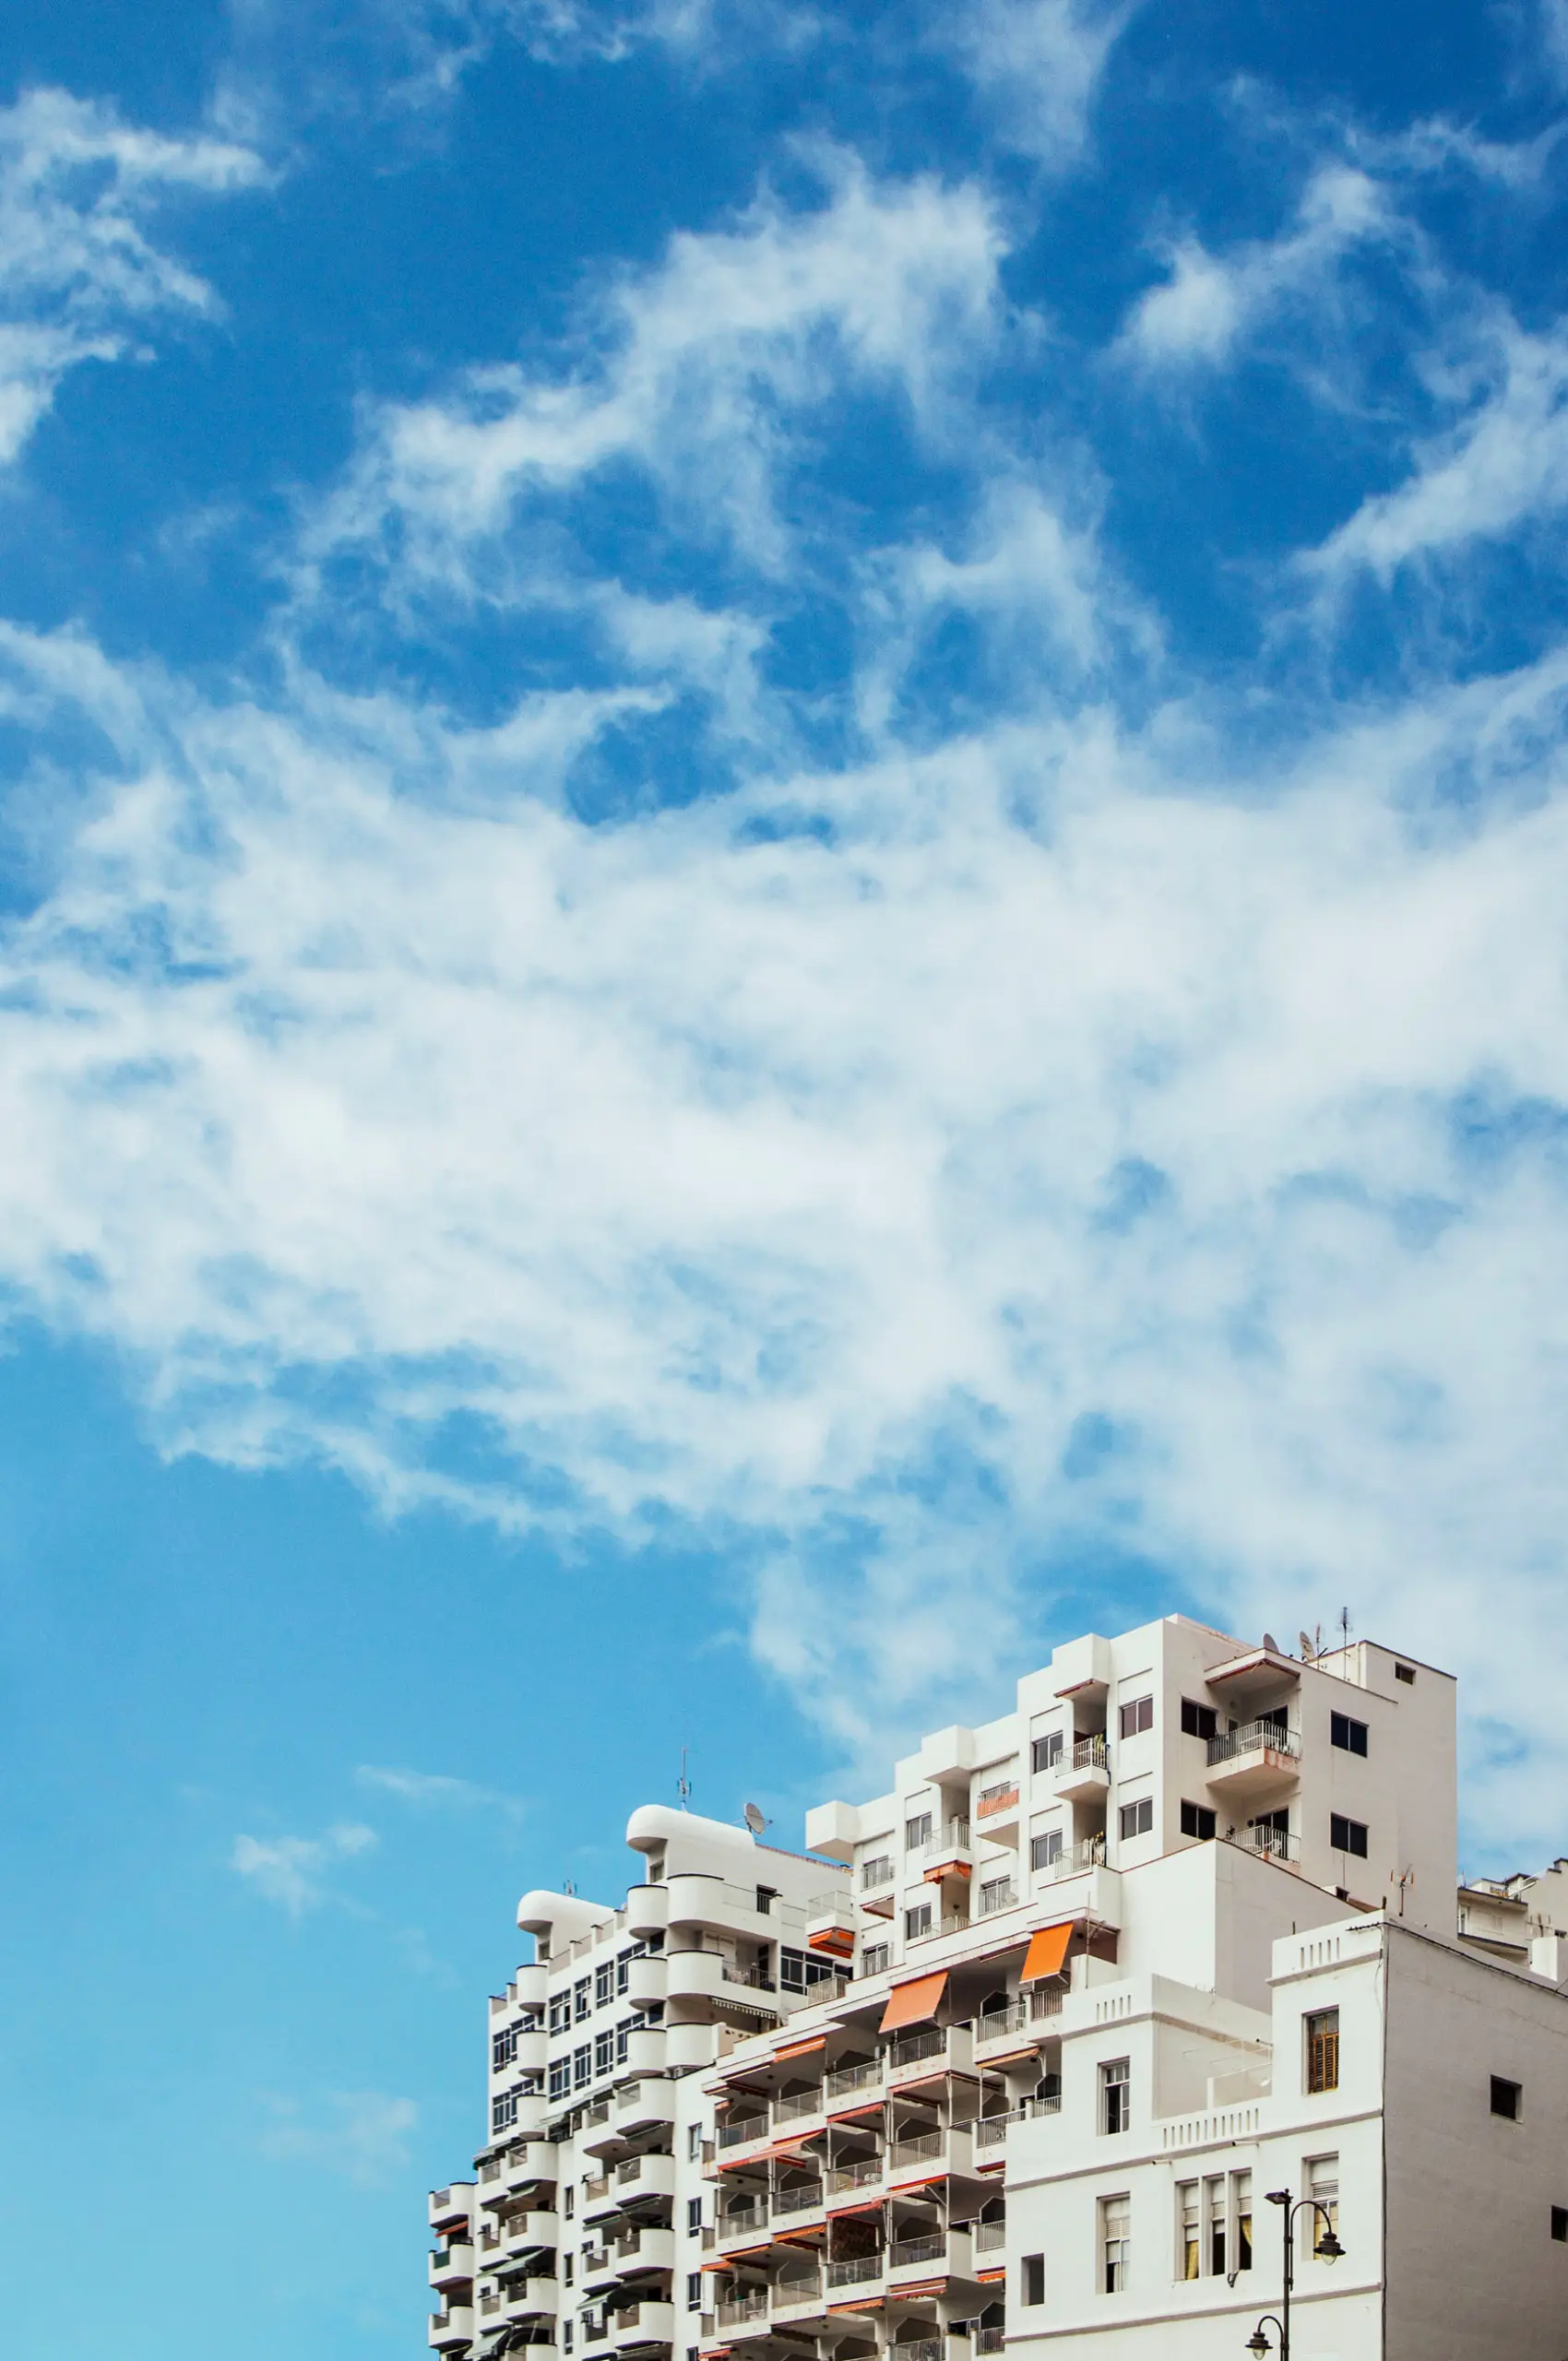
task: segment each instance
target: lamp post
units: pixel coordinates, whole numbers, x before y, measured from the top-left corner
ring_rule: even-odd
[[[1313,2253],[1329,2263],[1341,2258],[1345,2251],[1337,2238],[1327,2209],[1321,2201],[1309,2198],[1293,2202],[1289,2189],[1266,2192],[1267,2201],[1281,2209],[1283,2239],[1282,2307],[1280,2316],[1266,2314],[1262,2317],[1244,2348],[1259,2361],[1273,2350],[1264,2329],[1272,2323],[1279,2336],[1279,2361],[1290,2361],[1290,2309],[1294,2267],[1293,2226],[1301,2212],[1309,2211],[1321,2217],[1324,2230],[1314,2242]]]

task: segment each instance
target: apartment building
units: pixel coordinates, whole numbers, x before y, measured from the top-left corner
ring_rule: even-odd
[[[491,2134],[471,2183],[435,2194],[433,2346],[470,2357],[540,2343],[578,2361],[621,2353],[659,2361],[963,2361],[1013,2347],[1082,2361],[1181,2361],[1279,2343],[1289,2225],[1292,2348],[1298,2361],[1494,2355],[1562,2361],[1568,2336],[1568,1952],[1552,1869],[1504,1942],[1455,1928],[1455,1683],[1434,1668],[1366,1643],[1296,1658],[1172,1616],[1117,1638],[1081,1638],[1019,1682],[1011,1713],[927,1738],[877,1798],[809,1812],[804,1858],[678,1811],[637,1812],[627,1833],[647,1871],[618,1911],[569,1896],[526,1895],[517,1914],[539,1955],[492,2009]]]

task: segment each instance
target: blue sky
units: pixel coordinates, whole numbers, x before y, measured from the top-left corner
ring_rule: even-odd
[[[1564,1430],[1568,1416],[1567,331],[1563,283],[1568,8],[906,1],[837,12],[775,0],[18,1],[0,31],[0,1570],[6,1598],[5,2192],[31,2243],[6,2292],[18,2337],[70,2355],[352,2361],[421,2349],[422,2198],[478,2138],[482,1999],[516,1964],[515,1894],[560,1877],[613,1894],[624,1812],[671,1790],[684,1743],[703,1809],[760,1797],[782,1831],[921,1726],[993,1708],[1058,1636],[1180,1606],[1245,1632],[1354,1619],[1462,1675],[1468,1858],[1524,1866],[1568,1844]]]

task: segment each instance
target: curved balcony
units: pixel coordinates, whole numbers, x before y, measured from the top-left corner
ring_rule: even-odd
[[[669,1928],[720,1927],[727,1924],[732,1914],[727,1903],[726,1881],[716,1874],[687,1872],[671,1877],[667,1882]]]
[[[560,2151],[556,2143],[540,2137],[529,2137],[518,2142],[502,2159],[493,2160],[498,2167],[495,2177],[509,2194],[534,2184],[553,2189],[560,2171]],[[493,2204],[487,2174],[484,2203]]]
[[[626,1928],[635,1940],[642,1940],[652,1935],[662,1934],[668,1927],[670,1916],[670,1899],[668,1886],[645,1884],[629,1889],[626,1899]]]
[[[614,2236],[607,2236],[606,2244],[598,2249],[585,2252],[581,2259],[579,2276],[583,2289],[591,2296],[600,2296],[621,2280],[621,2266],[616,2258]]]
[[[583,2184],[582,2218],[588,2225],[599,2223],[619,2213],[622,2205],[622,2199],[616,2189],[613,2170],[608,2170],[600,2176],[585,2179]]]
[[[711,2001],[719,1996],[723,1984],[723,1959],[717,1951],[695,1948],[670,1950],[664,1956],[665,1977],[664,1995],[672,2003],[687,2003],[702,2000]]]
[[[562,2236],[562,2217],[554,2211],[531,2210],[512,2215],[501,2228],[501,2243],[505,2251],[514,2254],[530,2249],[553,2250]]]
[[[624,2160],[615,2170],[614,2188],[618,2203],[624,2205],[636,2199],[653,2196],[672,2200],[675,2189],[675,2159],[669,2153],[647,2153]]]
[[[675,2308],[670,2301],[652,2299],[625,2307],[612,2316],[607,2323],[615,2353],[628,2353],[651,2346],[669,2346],[674,2338]]]
[[[445,2289],[457,2284],[471,2283],[474,2274],[476,2249],[472,2242],[450,2242],[445,2249],[432,2253],[429,2259],[428,2283],[433,2288]]]
[[[636,2024],[628,2033],[624,2067],[629,2073],[643,2075],[659,2075],[666,2069],[666,2030],[661,2026]]]
[[[500,2291],[500,2310],[508,2324],[534,2321],[553,2321],[557,2312],[560,2299],[559,2283],[554,2276],[537,2275],[513,2281]]]
[[[717,2061],[719,2026],[703,2022],[692,2022],[669,2025],[663,2029],[664,2047],[663,2061],[669,2071],[682,2073],[708,2067]]]
[[[628,1964],[628,1982],[626,1998],[632,2008],[647,2008],[663,2002],[667,1996],[667,1968],[665,1957],[661,1954],[635,1957]]]
[[[450,2235],[454,2226],[471,2221],[476,2199],[476,2183],[460,2182],[431,2192],[429,2199],[429,2225],[432,2230]]]
[[[612,2118],[618,2132],[624,2137],[644,2134],[660,2127],[672,2126],[675,2118],[674,2093],[668,2080],[651,2078],[623,2085],[615,2094]]]
[[[471,2304],[442,2310],[430,2317],[427,2335],[429,2347],[442,2351],[453,2351],[470,2343],[475,2333],[476,2313]]]
[[[636,2226],[615,2239],[614,2255],[622,2276],[632,2276],[647,2272],[669,2272],[674,2269],[678,2259],[676,2234],[672,2229],[651,2225]]]

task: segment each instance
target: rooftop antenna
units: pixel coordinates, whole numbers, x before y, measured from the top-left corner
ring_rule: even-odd
[[[1299,1632],[1299,1643],[1301,1661],[1306,1662],[1313,1661],[1316,1652],[1313,1636],[1301,1629]]]
[[[576,1897],[576,1888],[575,1880],[568,1878],[563,1880],[563,1892],[567,1896]]]
[[[691,1784],[687,1775],[687,1749],[683,1746],[681,1752],[681,1771],[677,1783],[677,1790],[681,1810],[685,1811],[688,1808],[688,1801],[691,1791]]]
[[[754,1838],[760,1839],[771,1823],[755,1803],[747,1801],[743,1809],[744,1822]]]

